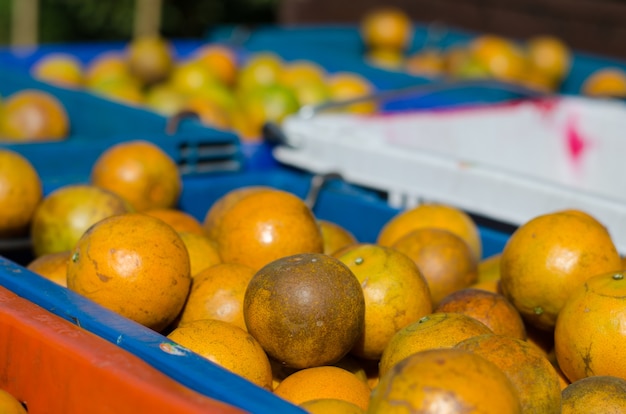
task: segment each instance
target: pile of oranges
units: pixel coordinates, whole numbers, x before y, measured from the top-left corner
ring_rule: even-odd
[[[363,244],[338,223],[320,220],[301,198],[268,185],[236,188],[222,196],[199,219],[176,209],[183,183],[169,156],[147,141],[131,141],[111,147],[95,162],[89,184],[63,187],[43,197],[37,172],[18,153],[0,151],[0,188],[18,183],[20,191],[0,192],[0,235],[31,234],[38,249],[28,268],[121,315],[165,335],[171,341],[189,349],[310,412],[385,413],[408,408],[416,412],[445,412],[532,413],[586,412],[591,406],[604,412],[626,408],[626,362],[619,350],[626,340],[622,327],[626,312],[626,273],[609,231],[591,214],[573,209],[546,213],[518,226],[501,253],[484,259],[478,225],[468,213],[449,205],[425,203],[395,214],[380,230],[376,242]],[[22,205],[18,212],[8,207]],[[474,407],[468,412],[457,407]]]
[[[35,78],[60,86],[83,90],[130,105],[146,108],[167,116],[185,112],[194,112],[204,124],[215,128],[234,131],[242,140],[253,141],[260,139],[263,125],[267,122],[279,123],[288,115],[295,113],[300,107],[368,95],[374,92],[374,86],[368,79],[354,72],[329,73],[314,61],[300,60],[287,62],[273,52],[259,52],[242,57],[230,46],[214,43],[200,46],[184,59],[177,57],[172,43],[163,37],[138,37],[129,42],[124,50],[103,52],[85,64],[69,53],[51,53],[40,58],[30,69]],[[370,106],[357,107],[358,111],[372,112],[377,108]]]
[[[442,47],[435,38],[437,27],[433,26],[424,44],[419,50],[410,51],[414,33],[414,28],[409,16],[401,9],[393,7],[379,7],[371,10],[362,17],[360,24],[361,37],[366,48],[365,60],[372,65],[433,79],[444,78],[453,80],[472,79],[493,79],[504,82],[520,85],[543,92],[558,92],[562,84],[570,72],[574,57],[571,49],[564,41],[553,35],[538,35],[519,41],[514,40],[492,33],[477,36],[471,40]],[[600,68],[589,74],[581,86],[579,93],[586,96],[622,98],[626,97],[626,71],[618,67],[608,66]]]

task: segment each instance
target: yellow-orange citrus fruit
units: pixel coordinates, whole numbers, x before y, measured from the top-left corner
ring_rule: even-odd
[[[376,88],[366,77],[354,72],[335,72],[327,77],[327,83],[330,95],[330,100],[337,101],[345,101],[357,98],[366,98],[376,92]],[[370,114],[375,113],[378,109],[378,103],[374,100],[369,99],[362,102],[350,104],[339,110],[361,114]]]
[[[179,325],[202,319],[216,319],[231,323],[247,331],[243,313],[244,296],[249,282],[255,274],[254,270],[244,265],[229,263],[221,263],[207,268],[195,275],[189,295],[180,316]]]
[[[30,235],[35,256],[72,250],[80,238],[89,227],[101,220],[114,215],[131,212],[132,208],[123,198],[109,191],[89,184],[71,184],[59,188],[48,194],[38,206],[32,218]]]
[[[69,250],[64,252],[50,253],[36,258],[27,264],[26,268],[37,274],[62,286],[67,287],[67,269],[71,254]]]
[[[102,153],[93,165],[90,179],[92,184],[104,188],[117,194],[126,200],[138,211],[143,211],[158,208],[171,208],[177,204],[182,188],[182,179],[176,163],[167,153],[155,144],[144,140],[122,142],[110,147]]]
[[[241,66],[237,76],[236,87],[239,91],[246,91],[261,86],[266,86],[273,85],[279,82],[284,65],[283,61],[279,56],[272,52],[258,52],[247,59]]]
[[[500,286],[504,295],[511,301],[527,322],[542,329],[553,329],[559,312],[567,299],[576,288],[588,279],[596,275],[620,269],[620,257],[608,231],[601,225],[596,222],[578,214],[556,212],[538,216],[522,224],[509,239],[502,252]]]
[[[315,217],[309,207],[297,196],[284,190],[274,189],[257,189],[246,193],[232,204],[222,215],[214,233],[210,232],[217,245],[219,254],[224,262],[241,263],[257,270],[274,260],[299,253],[321,253],[323,249],[323,239]]]
[[[392,336],[399,330],[432,312],[432,306],[429,289],[426,281],[413,261],[407,256],[392,248],[370,244],[361,244],[348,249],[336,257],[350,268],[361,284],[365,301],[365,325],[363,331],[351,352],[355,355],[368,359],[379,359]]]
[[[312,414],[365,414],[365,411],[360,407],[353,403],[344,400],[333,398],[319,398],[321,399],[311,400],[301,403],[299,406],[309,413]]]
[[[0,239],[5,238],[25,235],[27,231],[34,213],[43,197],[43,186],[38,172],[28,159],[13,150],[5,149],[0,149]]]
[[[526,331],[524,323],[521,316],[515,307],[501,294],[473,288],[466,288],[454,292],[443,298],[440,302],[434,312],[453,312],[462,313],[472,317],[480,321],[490,328],[496,334],[505,335],[522,340],[526,340]]]
[[[487,334],[466,339],[455,346],[455,348],[466,350],[479,355],[493,363],[506,374],[517,391],[523,412],[528,413],[547,413],[559,414],[561,405],[561,387],[558,375],[551,363],[535,348],[523,340],[504,335]]]
[[[197,274],[206,269],[217,264],[221,263],[221,259],[217,250],[215,243],[205,235],[202,235],[190,232],[178,232],[187,249],[189,255],[190,265],[190,275],[194,278]]]
[[[594,276],[577,287],[567,299],[558,316],[554,334],[556,359],[560,368],[570,381],[574,382],[587,376],[602,375],[611,375],[626,379],[626,356],[617,351],[626,345],[626,333],[619,323],[626,317],[626,272],[620,271]]]
[[[365,44],[369,48],[388,48],[402,50],[407,48],[413,36],[413,27],[410,18],[404,10],[393,7],[378,7],[369,11],[361,18],[360,25],[361,36]]]
[[[581,94],[594,97],[626,98],[626,71],[616,67],[609,67],[596,70],[586,78],[581,87]]]
[[[286,366],[297,368],[305,368],[336,363],[352,349],[363,330],[365,313],[365,304],[363,292],[358,280],[349,268],[336,258],[320,253],[307,253],[284,257],[271,262],[259,270],[250,281],[244,297],[244,318],[249,331],[259,342],[270,356]]]
[[[126,49],[126,57],[130,71],[135,76],[145,84],[152,84],[166,79],[170,73],[174,64],[174,60],[170,42],[163,37],[149,35],[151,36],[140,36],[133,39],[128,45]]]
[[[224,321],[209,319],[190,322],[173,330],[167,337],[177,343],[263,388],[271,390],[272,384],[272,373],[268,357],[255,338],[239,327]]]
[[[481,322],[467,315],[456,313],[432,313],[398,331],[390,340],[381,357],[379,368],[381,377],[393,368],[398,362],[412,354],[428,349],[443,348],[451,348],[463,340],[475,336],[492,333],[490,329]]]
[[[335,222],[327,220],[318,219],[318,223],[321,231],[324,245],[323,252],[330,255],[345,247],[357,244],[357,239],[349,230]]]
[[[67,53],[51,53],[44,56],[37,61],[31,70],[32,76],[38,79],[58,86],[75,88],[83,86],[83,64],[74,56]]]
[[[199,235],[204,235],[205,233],[201,222],[196,218],[187,212],[174,208],[157,208],[144,211],[145,214],[158,218],[170,225],[175,230],[180,233],[185,232],[193,233]]]
[[[163,329],[176,318],[182,309],[191,285],[189,258],[185,245],[176,231],[159,219],[138,213],[126,213],[101,220],[86,231],[72,251],[67,278],[68,288],[119,314],[155,330],[159,331]]]
[[[12,94],[3,101],[3,109],[0,115],[0,140],[5,139],[19,141],[59,141],[67,138],[70,131],[70,119],[62,102],[52,94],[41,90],[29,89],[23,89]]]
[[[209,44],[201,47],[194,52],[193,58],[201,63],[222,83],[230,87],[234,86],[238,72],[238,66],[237,57],[234,51],[226,45],[216,44]]]
[[[495,365],[479,355],[460,349],[433,349],[422,351],[409,356],[396,365],[382,377],[379,384],[373,391],[368,412],[374,414],[387,414],[412,412],[417,413],[465,413],[480,414],[522,413],[521,406],[516,390],[506,375]]]
[[[365,411],[368,406],[370,395],[370,389],[363,381],[350,372],[342,368],[331,366],[318,366],[300,370],[286,377],[274,390],[274,394],[294,404],[298,405],[308,401],[326,398],[339,399],[353,403]]]
[[[494,35],[482,35],[471,41],[470,48],[472,58],[486,68],[492,77],[506,81],[516,81],[523,75],[527,68],[528,64],[526,57],[522,50],[516,43],[506,38]]]
[[[0,389],[0,411],[4,414],[27,414],[27,411],[17,398],[13,395],[4,389]]]
[[[404,235],[419,228],[428,227],[442,228],[448,230],[462,238],[470,247],[477,261],[482,257],[482,243],[477,225],[469,215],[463,211],[453,206],[443,204],[431,203],[425,203],[398,213],[387,222],[380,231],[377,238],[377,243],[383,245],[390,246]]]
[[[591,376],[576,381],[567,386],[562,392],[562,414],[596,414],[621,413],[626,412],[626,381],[622,378],[610,376]]]
[[[541,73],[554,80],[559,81],[566,77],[570,70],[572,57],[569,47],[560,39],[554,36],[545,35],[541,35],[530,38],[527,42],[527,54],[531,65]]]
[[[466,288],[477,281],[477,262],[469,246],[462,238],[448,230],[433,227],[431,228],[425,227],[416,229],[404,235],[394,242],[392,247],[403,253],[414,261],[428,283],[433,305],[435,308],[444,297],[455,291]]]

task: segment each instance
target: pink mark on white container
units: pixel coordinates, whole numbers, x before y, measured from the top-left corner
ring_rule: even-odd
[[[578,123],[579,116],[576,114],[572,114],[566,121],[564,133],[565,145],[566,153],[571,164],[575,174],[579,176],[582,174],[582,160],[584,156],[588,151],[592,144],[592,141],[581,132]]]

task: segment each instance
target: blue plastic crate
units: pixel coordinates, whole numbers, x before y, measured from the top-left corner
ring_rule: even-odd
[[[53,313],[131,352],[179,382],[205,395],[254,413],[264,414],[285,413],[304,413],[301,409],[286,402],[269,392],[219,367],[195,354],[176,347],[162,335],[109,311],[78,295],[43,278],[8,260],[0,258],[0,285]],[[322,189],[313,210],[318,218],[332,220],[346,227],[362,242],[374,242],[378,232],[384,223],[398,213],[376,194],[354,187],[339,180],[330,180]],[[262,171],[218,174],[210,177],[187,177],[184,181],[184,188],[180,203],[181,208],[201,220],[213,202],[230,190],[249,185],[266,185],[285,190],[304,198],[309,193],[312,178],[310,174],[294,170],[274,169]],[[501,251],[509,237],[508,233],[485,227],[480,227],[485,257]]]

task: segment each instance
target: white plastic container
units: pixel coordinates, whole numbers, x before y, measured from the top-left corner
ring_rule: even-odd
[[[578,97],[561,97],[478,106],[467,108],[409,111],[369,116],[329,113],[319,114],[309,119],[296,116],[287,119],[282,126],[286,144],[276,147],[273,154],[281,162],[319,173],[337,172],[347,181],[388,192],[389,202],[393,207],[408,208],[422,201],[437,201],[455,205],[470,212],[503,222],[518,225],[540,214],[566,208],[577,208],[589,212],[606,225],[621,252],[626,252],[626,180],[622,176],[626,170],[626,103],[619,101],[594,100]]]

